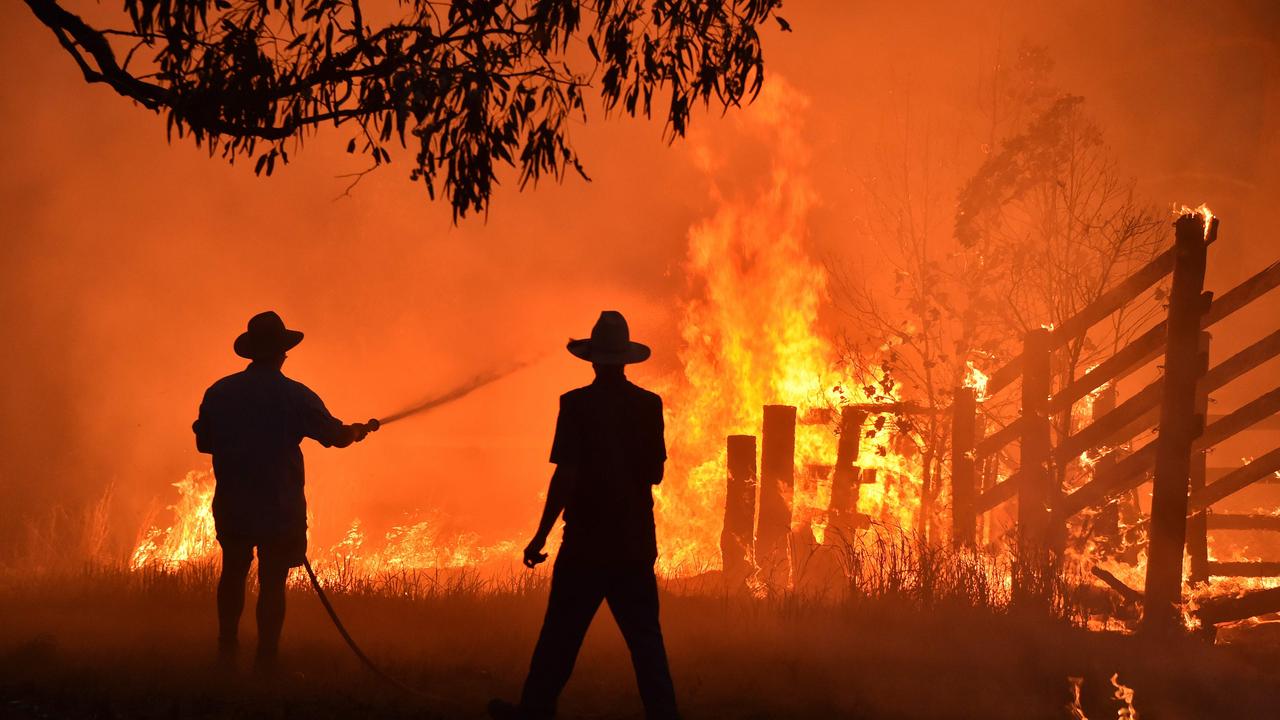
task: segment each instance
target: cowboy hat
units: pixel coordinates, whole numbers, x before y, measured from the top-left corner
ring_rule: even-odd
[[[288,351],[300,343],[304,336],[303,332],[288,329],[278,314],[273,311],[267,311],[256,315],[248,321],[246,331],[238,336],[234,343],[234,350],[237,355],[252,360],[276,356]]]
[[[567,346],[568,351],[578,358],[599,364],[614,365],[644,362],[650,357],[650,348],[643,344],[631,341],[627,321],[619,311],[608,310],[602,312],[593,328],[589,339],[571,339]]]

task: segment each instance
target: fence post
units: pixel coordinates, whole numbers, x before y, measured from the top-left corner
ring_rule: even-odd
[[[1020,572],[1015,575],[1014,598],[1024,600],[1043,596],[1050,571],[1049,534],[1051,509],[1055,503],[1051,462],[1052,455],[1050,421],[1048,405],[1051,388],[1051,337],[1048,329],[1036,329],[1027,333],[1024,340],[1021,408],[1023,428],[1021,443],[1020,473],[1022,477],[1018,498],[1018,535]]]
[[[828,534],[850,533],[857,523],[857,507],[861,481],[858,463],[862,428],[869,413],[850,407],[844,407],[841,413],[836,462],[832,475],[832,490],[828,513]]]
[[[1207,241],[1216,231],[1216,219],[1207,229],[1200,215],[1184,215],[1175,222],[1175,265],[1168,310],[1167,337],[1159,431],[1157,440],[1150,527],[1149,557],[1145,586],[1143,631],[1150,635],[1170,634],[1182,628],[1183,555],[1186,538],[1191,445],[1203,423],[1196,415],[1197,385],[1204,364],[1200,356],[1200,334],[1201,318],[1208,304],[1202,294],[1206,262]]]
[[[1050,334],[1047,329],[1039,329],[1028,332],[1024,344],[1024,370],[1021,401],[1022,405],[1023,430],[1021,441],[1020,472],[1024,475],[1019,495],[1018,519],[1024,538],[1032,541],[1043,550],[1046,546],[1052,495],[1050,419],[1047,406],[1051,390],[1051,353]]]
[[[1209,580],[1207,524],[1209,508],[1205,508],[1187,519],[1187,551],[1190,561],[1190,569],[1189,580],[1195,584],[1202,584]],[[1189,480],[1190,493],[1194,494],[1205,487],[1207,476],[1207,450],[1201,450],[1193,454],[1190,461]],[[1196,435],[1203,434],[1208,414],[1208,394],[1205,387],[1197,386],[1195,411],[1199,422]],[[1207,372],[1211,338],[1209,333],[1201,331],[1199,343],[1202,373]]]
[[[1094,522],[1094,535],[1102,538],[1105,555],[1113,555],[1122,545],[1120,526],[1121,512],[1121,498],[1113,497],[1100,508]],[[1094,398],[1091,409],[1091,420],[1096,423],[1116,408],[1118,392],[1114,382],[1107,382]],[[1106,477],[1115,468],[1120,450],[1112,447],[1109,452],[1096,460],[1093,469],[1092,476],[1095,480]]]
[[[952,408],[951,457],[952,481],[952,541],[955,546],[973,547],[976,542],[976,516],[975,507],[976,491],[975,456],[974,452],[976,441],[976,393],[973,388],[961,387],[956,389]]]
[[[767,405],[763,409],[760,473],[761,486],[756,536],[757,563],[770,587],[777,590],[789,586],[791,566],[790,549],[792,511],[791,505],[794,489],[794,466],[796,411],[795,406]]]
[[[727,437],[726,448],[726,491],[724,523],[720,541],[724,580],[727,588],[736,589],[743,586],[753,570],[754,560],[754,529],[756,509],[756,493],[758,488],[756,437],[749,435],[732,435]]]

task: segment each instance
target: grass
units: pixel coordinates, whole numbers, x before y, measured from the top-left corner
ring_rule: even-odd
[[[714,575],[668,582],[662,598],[664,627],[682,709],[688,718],[1070,718],[1071,677],[1083,677],[1082,710],[1091,719],[1118,717],[1111,675],[1136,691],[1136,707],[1143,718],[1267,717],[1280,701],[1280,643],[1268,625],[1226,634],[1216,647],[1189,638],[1154,646],[1127,635],[1086,631],[1080,625],[1088,611],[1071,592],[1056,593],[1052,614],[1019,612],[1011,602],[1001,569],[990,558],[879,540],[803,559],[797,590],[759,598],[725,594]],[[545,574],[404,571],[369,577],[336,566],[323,570],[348,628],[381,665],[427,696],[405,694],[369,675],[356,663],[305,586],[292,589],[284,642],[285,673],[270,683],[242,674],[227,678],[211,671],[215,567],[205,562],[174,572],[129,572],[116,565],[99,563],[72,568],[3,569],[0,579],[0,715],[19,718],[213,718],[482,717],[487,699],[517,695],[545,606]],[[624,644],[603,610],[590,634],[562,706],[563,717],[636,718],[641,713]],[[837,594],[813,579],[834,569],[853,580]],[[251,652],[253,633],[251,609],[241,632]]]

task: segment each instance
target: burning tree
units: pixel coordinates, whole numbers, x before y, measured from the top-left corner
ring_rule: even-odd
[[[1063,94],[1035,118],[1024,131],[1009,138],[998,152],[989,157],[961,190],[956,214],[955,235],[965,252],[977,255],[986,268],[981,284],[973,286],[971,300],[997,331],[992,349],[1007,357],[1013,353],[1009,346],[1036,328],[1060,326],[1158,254],[1164,241],[1162,215],[1136,196],[1134,180],[1121,175],[1098,126],[1083,110],[1083,98]],[[1109,321],[1069,341],[1054,363],[1054,385],[1064,387],[1083,370],[1122,347],[1158,314],[1167,290],[1159,284],[1150,292],[1113,315]],[[1115,391],[1105,387],[1088,398],[1076,414],[1068,405],[1052,415],[1053,433],[1063,439],[1088,419],[1094,397]],[[1084,457],[1081,462],[1053,468],[1057,483],[1073,485],[1087,476],[1095,457]]]
[[[894,274],[889,293],[842,271],[839,300],[861,332],[846,342],[846,353],[861,367],[880,360],[890,372],[885,381],[905,384],[904,396],[917,402],[915,410],[897,413],[897,423],[914,439],[922,460],[922,527],[935,529],[944,500],[942,478],[952,429],[946,411],[958,386],[980,386],[991,361],[1014,356],[1027,331],[1067,320],[1155,255],[1162,241],[1160,214],[1137,198],[1134,180],[1121,174],[1097,124],[1083,111],[1083,99],[1055,91],[1048,78],[1052,63],[1041,49],[1024,46],[1007,68],[997,61],[979,97],[988,123],[985,136],[944,148],[932,127],[922,131],[904,119],[902,137],[881,157],[877,173],[865,182],[869,207],[866,233],[881,241],[884,265]],[[1144,301],[1115,316],[1110,324],[1072,342],[1055,371],[1060,383],[1119,347],[1158,312],[1163,290],[1158,287]],[[946,183],[965,162],[968,145],[984,151],[971,176],[954,189]],[[1055,430],[1062,436],[1074,429],[1070,409],[1055,415]],[[1002,405],[984,407],[993,423],[1005,419]],[[1066,467],[1057,469],[1059,480],[1070,480]]]
[[[255,172],[268,174],[321,125],[354,127],[346,152],[367,154],[375,168],[391,161],[392,144],[418,146],[410,178],[422,182],[432,197],[440,190],[451,202],[455,218],[486,208],[500,166],[516,168],[522,187],[548,173],[560,178],[568,168],[586,177],[569,137],[570,120],[585,117],[584,90],[597,79],[606,110],[650,116],[656,96],[668,95],[664,114],[671,138],[683,135],[695,105],[737,106],[756,97],[763,81],[763,53],[757,29],[774,15],[781,0],[710,2],[699,0],[526,0],[521,2],[412,0],[387,8],[366,8],[357,0],[126,0],[120,24],[92,24],[54,0],[25,0],[34,15],[50,29],[90,83],[102,83],[145,108],[165,115],[170,136],[187,137],[228,160],[256,157]]]

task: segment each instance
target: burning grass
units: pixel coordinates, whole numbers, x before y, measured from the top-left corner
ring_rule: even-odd
[[[677,573],[663,579],[663,619],[681,701],[688,717],[1068,718],[1074,692],[1068,677],[1083,678],[1077,710],[1090,719],[1113,717],[1120,708],[1109,679],[1116,673],[1136,692],[1135,706],[1144,717],[1253,717],[1280,698],[1271,670],[1280,654],[1267,626],[1251,628],[1217,646],[1189,640],[1151,649],[1132,636],[1087,630],[1115,614],[1114,595],[1070,573],[1045,574],[1049,608],[1022,609],[1013,601],[1011,577],[1022,570],[1007,555],[954,549],[875,524],[853,534],[829,533],[822,546],[797,544],[795,586],[761,593],[727,593],[718,571]],[[82,564],[29,562],[0,568],[0,616],[18,620],[0,626],[0,698],[17,717],[351,717],[480,717],[488,697],[516,695],[545,605],[547,574],[520,569],[514,552],[481,566],[443,567],[365,562],[377,551],[352,551],[320,555],[316,566],[349,628],[378,663],[430,697],[407,696],[365,674],[340,641],[299,573],[292,578],[285,638],[287,674],[271,686],[211,674],[217,551],[179,563],[134,563],[132,555]],[[625,646],[607,619],[594,626],[563,705],[567,717],[634,717],[639,709]],[[250,610],[243,635],[253,638]]]
[[[1087,631],[1069,617],[1048,618],[1019,611],[979,557],[946,551],[920,556],[910,541],[883,541],[849,550],[849,560],[863,570],[842,596],[796,590],[761,598],[717,592],[714,575],[664,581],[663,618],[680,698],[688,717],[1067,718],[1073,690],[1068,677],[1083,678],[1079,708],[1089,718],[1115,717],[1120,707],[1110,680],[1115,673],[1136,692],[1135,706],[1144,717],[1260,717],[1280,696],[1270,668],[1279,659],[1274,643],[1243,642],[1216,647],[1188,640],[1152,649],[1131,636]],[[521,571],[483,576],[470,571],[435,570],[328,581],[340,612],[366,649],[393,674],[426,691],[428,697],[406,696],[362,672],[304,587],[293,587],[285,636],[287,674],[271,685],[211,674],[214,564],[200,561],[172,570],[129,571],[122,563],[36,573],[7,568],[0,586],[0,614],[19,621],[0,625],[0,699],[16,717],[423,717],[480,717],[487,698],[516,694],[545,604],[546,574]],[[563,707],[566,717],[633,718],[639,711],[625,646],[607,619],[594,625]]]

